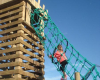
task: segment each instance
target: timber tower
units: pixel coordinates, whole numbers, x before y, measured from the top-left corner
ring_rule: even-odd
[[[40,41],[40,40],[36,34],[35,35],[35,30],[31,27],[30,18],[30,13],[32,9],[34,13],[34,9],[39,8],[45,9],[45,5],[44,4],[42,8],[40,5],[40,0],[37,1],[33,0],[0,0],[0,80],[44,80],[44,47]],[[37,16],[36,19],[38,19]],[[40,25],[42,23],[41,21]]]

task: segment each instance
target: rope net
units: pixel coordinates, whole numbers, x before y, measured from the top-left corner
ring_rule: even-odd
[[[53,21],[51,19],[46,10],[45,10],[39,8],[35,9],[33,13],[31,13],[31,26],[35,29],[36,33],[36,34],[39,38],[41,43],[43,44],[48,57],[50,56],[48,55],[52,55],[52,57],[54,57],[53,54],[56,48],[57,51],[57,47],[60,43],[63,47],[64,52],[66,52],[66,55],[68,59],[68,61],[67,59],[68,63],[65,67],[65,71],[68,76],[69,76],[71,80],[75,80],[74,75],[75,72],[80,72],[80,74],[81,80],[99,80],[100,78],[100,74],[97,69],[95,64],[93,64],[90,62],[79,53],[68,40],[60,31]],[[63,74],[61,70],[60,71],[60,66],[61,66],[59,62],[58,62],[56,58],[53,58],[53,63],[55,67],[56,67],[58,72],[60,72],[60,73],[63,77]],[[46,38],[46,40],[43,39]]]

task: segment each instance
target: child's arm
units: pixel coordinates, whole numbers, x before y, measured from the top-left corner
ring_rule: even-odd
[[[52,55],[49,55],[49,58],[52,58]]]

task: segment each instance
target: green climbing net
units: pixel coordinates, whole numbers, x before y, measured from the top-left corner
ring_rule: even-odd
[[[66,37],[63,35],[55,24],[51,19],[46,10],[41,9],[37,8],[37,10],[36,8],[32,14],[31,12],[31,26],[35,29],[36,33],[36,34],[39,38],[42,44],[44,45],[45,49],[46,52],[48,56],[51,55],[52,55],[52,58],[53,56],[54,50],[58,48],[57,47],[60,43],[63,47],[64,52],[66,52],[66,55],[68,59],[68,63],[65,67],[65,71],[68,76],[69,76],[71,80],[75,80],[74,75],[75,72],[80,72],[81,80],[99,80],[100,78],[100,74],[97,69],[95,64],[93,64],[90,62],[85,58],[74,48],[72,44],[70,44]],[[59,62],[58,62],[56,58],[53,58],[53,64],[54,64],[57,69],[61,74],[63,76],[62,72],[59,67],[61,66]],[[43,39],[46,38],[46,40]]]

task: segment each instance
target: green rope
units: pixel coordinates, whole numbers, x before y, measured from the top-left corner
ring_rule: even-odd
[[[31,26],[35,29],[36,33],[36,34],[39,38],[41,42],[44,46],[45,50],[47,54],[47,56],[52,55],[53,58],[54,56],[53,57],[53,52],[56,47],[57,49],[58,44],[62,42],[62,45],[64,49],[65,52],[66,50],[66,54],[68,59],[68,65],[65,66],[65,70],[66,74],[70,77],[71,80],[75,80],[74,75],[75,72],[80,72],[80,75],[82,80],[87,80],[91,74],[92,78],[92,80],[97,80],[99,78],[100,80],[100,74],[97,70],[96,66],[90,62],[85,58],[74,48],[72,44],[70,44],[66,37],[63,35],[55,24],[51,19],[46,10],[41,9],[37,8],[37,10],[36,8],[32,14],[31,12]],[[63,73],[60,71],[58,66],[61,66],[59,62],[58,63],[57,65],[53,63],[56,68],[57,68],[58,72],[60,72],[60,73],[63,77]],[[54,62],[56,62],[58,61],[54,58]],[[67,66],[70,66],[71,67],[69,70]],[[43,37],[44,38],[45,36],[46,40],[44,41]],[[40,35],[43,33],[44,33],[44,35]],[[40,22],[43,21],[43,23]],[[68,56],[69,55],[71,56]]]

